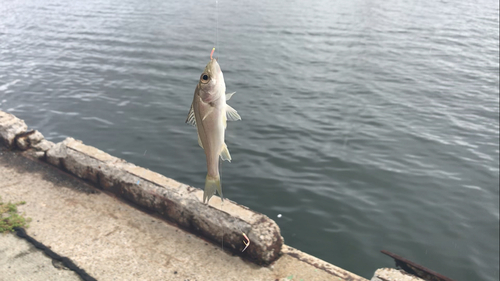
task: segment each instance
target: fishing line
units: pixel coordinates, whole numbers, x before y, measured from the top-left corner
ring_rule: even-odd
[[[216,0],[216,39],[214,49],[217,47],[218,49],[218,24],[219,20],[218,5],[218,0]]]
[[[210,58],[212,59],[213,54],[215,50],[215,48],[218,48],[218,27],[219,19],[218,0],[215,1],[216,5],[216,33],[214,47],[212,50]],[[222,230],[221,245],[222,250],[224,250],[224,235],[225,233],[223,225],[219,217],[219,222],[221,226]],[[221,169],[222,165],[222,159],[219,159],[219,177],[221,189],[222,189],[222,183],[221,181],[222,177],[222,173]],[[222,212],[223,206],[223,199],[222,194],[219,194],[221,199],[220,211],[221,210]]]
[[[219,181],[220,179],[221,191],[222,189],[222,159],[219,159]],[[219,221],[222,229],[221,247],[223,251],[224,249],[224,240],[223,242],[225,232],[221,221],[219,217]],[[223,206],[223,199],[222,194],[220,194],[221,202],[220,208],[222,212]]]

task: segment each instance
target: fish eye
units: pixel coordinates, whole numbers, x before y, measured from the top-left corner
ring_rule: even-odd
[[[209,79],[209,76],[207,74],[203,73],[201,76],[201,82],[203,83],[207,83]]]

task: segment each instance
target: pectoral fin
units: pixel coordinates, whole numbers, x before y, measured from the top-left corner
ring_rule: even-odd
[[[241,118],[237,111],[228,105],[226,105],[226,112],[227,120],[230,121],[234,121],[241,120]]]
[[[236,92],[231,92],[233,93],[226,93],[226,101],[230,99]]]
[[[220,154],[221,158],[223,161],[227,161],[231,162],[231,157],[226,144],[224,143]]]
[[[196,121],[194,112],[193,107],[193,105],[191,105],[187,118],[185,122],[186,123],[190,124],[191,125],[196,126]]]

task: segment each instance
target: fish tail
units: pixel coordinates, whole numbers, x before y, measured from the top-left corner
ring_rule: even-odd
[[[219,195],[222,201],[223,201],[222,188],[221,189],[220,176],[214,177],[207,175],[205,183],[205,186],[203,198],[203,203],[207,203],[208,205],[208,202],[213,195],[217,192]]]

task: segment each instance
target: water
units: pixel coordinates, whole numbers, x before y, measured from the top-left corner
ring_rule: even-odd
[[[229,102],[244,120],[228,124],[227,143],[234,161],[222,167],[224,194],[229,198],[267,215],[277,221],[288,244],[369,279],[378,267],[393,266],[393,261],[379,253],[382,248],[394,252],[457,280],[499,280],[499,1],[361,1],[219,1],[219,38],[216,53],[225,75],[228,91],[238,91]],[[207,62],[215,40],[215,3],[195,1],[122,0],[118,1],[0,0],[0,109],[13,113],[55,142],[70,136],[132,162],[194,186],[203,187],[206,170],[203,151],[197,145],[195,129],[184,124],[197,80]]]

